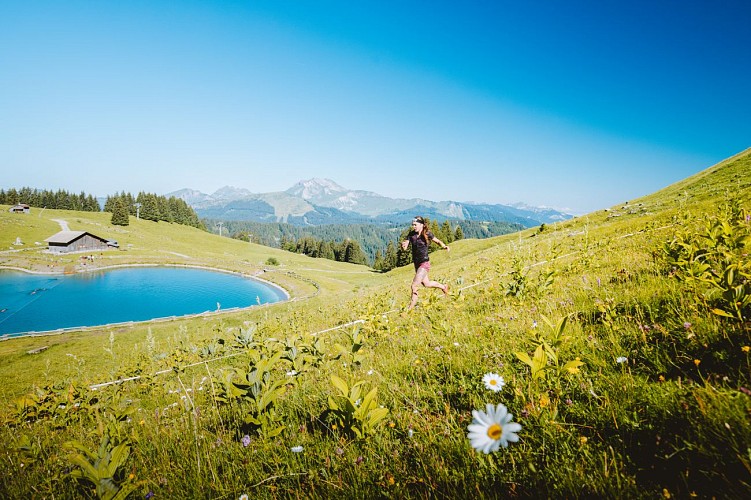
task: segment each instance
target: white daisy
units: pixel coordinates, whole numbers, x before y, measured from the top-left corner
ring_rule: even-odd
[[[619,356],[621,357],[616,358],[616,362],[619,364],[620,364],[624,363],[628,361],[628,358],[624,356]]]
[[[468,426],[468,438],[473,448],[486,454],[497,451],[501,447],[507,447],[509,442],[516,442],[520,439],[516,433],[520,431],[522,427],[519,423],[512,422],[513,415],[508,412],[505,405],[500,404],[495,407],[491,404],[487,404],[487,413],[480,410],[472,410],[473,419],[473,423]]]
[[[501,390],[505,383],[504,378],[494,373],[486,373],[482,380],[486,388],[496,392]]]
[[[291,447],[291,451],[295,453],[299,453],[303,451],[303,446],[299,445],[297,446]]]

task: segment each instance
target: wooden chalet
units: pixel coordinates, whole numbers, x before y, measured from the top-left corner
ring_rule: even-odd
[[[116,241],[109,240],[84,231],[61,231],[45,240],[48,244],[48,250],[55,253],[64,253],[106,250],[110,248],[119,246]]]

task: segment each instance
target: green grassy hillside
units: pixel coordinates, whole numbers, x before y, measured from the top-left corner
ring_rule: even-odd
[[[120,242],[121,251],[104,252],[98,266],[146,263],[203,265],[250,273],[275,267],[264,275],[289,289],[295,301],[211,316],[0,342],[3,442],[1,491],[6,498],[153,495],[159,498],[320,497],[608,497],[627,498],[748,497],[751,492],[751,268],[747,250],[751,242],[751,149],[654,194],[562,223],[486,240],[453,242],[451,251],[432,254],[432,278],[451,284],[451,297],[423,289],[417,310],[406,312],[412,266],[380,275],[358,266],[314,259],[236,241],[179,226],[134,220],[124,229],[108,225],[109,215],[60,212],[0,216],[0,265],[35,270],[76,271],[75,257],[50,258],[34,245],[59,229],[54,219]],[[502,403],[521,426],[513,443],[514,424],[476,421],[478,437],[496,451],[476,451],[467,435],[474,413]],[[17,235],[26,244],[11,250]],[[265,265],[270,256],[282,265]]]

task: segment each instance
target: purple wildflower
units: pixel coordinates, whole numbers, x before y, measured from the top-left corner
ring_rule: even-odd
[[[251,439],[249,435],[244,435],[241,440],[241,443],[243,447],[246,447],[250,445]]]

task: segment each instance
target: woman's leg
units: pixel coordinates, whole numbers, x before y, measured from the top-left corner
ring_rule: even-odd
[[[421,269],[425,271],[424,277],[421,282],[423,286],[430,288],[440,288],[446,296],[448,293],[448,286],[435,281],[429,279],[427,270]]]
[[[418,290],[421,283],[424,285],[424,281],[427,277],[428,273],[426,269],[422,268],[418,268],[411,284],[411,301],[409,307],[410,310],[416,305],[418,297]]]

